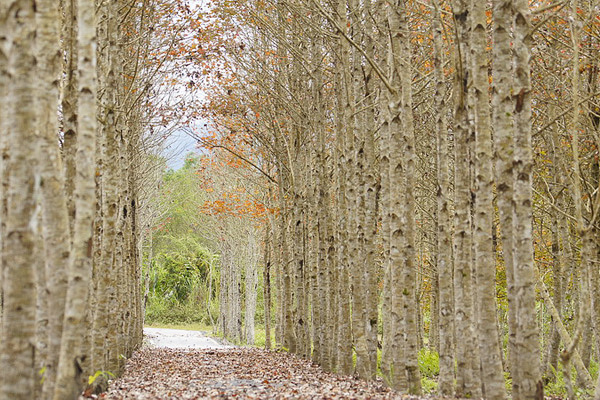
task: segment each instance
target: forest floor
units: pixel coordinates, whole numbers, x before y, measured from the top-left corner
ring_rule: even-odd
[[[97,398],[114,400],[131,399],[141,400],[220,399],[409,399],[386,387],[381,381],[368,382],[349,376],[342,376],[326,372],[309,361],[281,351],[270,351],[254,348],[227,346],[197,332],[184,331],[174,332],[146,330],[149,345],[136,352],[127,363],[123,376],[111,382],[109,390]],[[198,342],[206,343],[211,348],[203,348]]]

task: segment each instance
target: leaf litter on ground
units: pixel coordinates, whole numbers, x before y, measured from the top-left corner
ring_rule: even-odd
[[[285,352],[252,348],[241,348],[190,350],[155,348],[143,348],[135,353],[128,362],[122,377],[111,382],[109,391],[97,397],[108,400],[131,400],[246,399],[403,399],[417,398],[399,394],[386,386],[380,379],[369,382],[350,376],[340,375],[326,372],[310,361]]]

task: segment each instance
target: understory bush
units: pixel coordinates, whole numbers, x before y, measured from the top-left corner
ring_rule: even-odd
[[[188,240],[181,239],[171,251],[157,254],[152,260],[150,274],[150,291],[146,308],[146,324],[188,324],[192,323],[213,324],[218,311],[217,294],[218,271],[213,267],[217,257],[197,242],[188,238]]]
[[[427,394],[437,391],[437,381],[439,373],[439,354],[435,351],[427,348],[423,348],[419,351],[418,360],[421,376],[422,377],[421,381],[423,392]]]
[[[545,387],[545,392],[544,394],[548,396],[564,398],[567,394],[565,379],[562,365],[559,364],[558,372],[551,365],[550,367],[553,371],[556,378],[548,383]],[[574,365],[571,368],[571,380],[574,392],[576,398],[589,398],[593,397],[593,388],[587,391],[576,386],[577,376]],[[598,374],[598,365],[593,359],[590,363],[588,370],[590,373],[593,382],[596,382]]]
[[[159,296],[149,296],[146,312],[146,324],[185,324],[196,323],[209,324],[210,320],[205,304],[194,304],[191,302],[182,302],[166,299]]]

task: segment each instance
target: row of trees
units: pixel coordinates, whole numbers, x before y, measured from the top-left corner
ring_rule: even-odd
[[[202,53],[194,59],[206,94],[203,115],[210,120],[209,133],[199,139],[208,147],[234,155],[264,178],[263,197],[271,213],[267,213],[265,271],[274,271],[276,343],[302,356],[312,358],[327,369],[373,380],[379,370],[390,385],[404,392],[421,393],[417,353],[424,345],[438,350],[440,358],[439,393],[446,395],[506,398],[504,371],[510,372],[512,398],[542,398],[544,383],[557,379],[559,348],[569,390],[571,359],[577,372],[577,385],[588,390],[595,390],[589,366],[597,360],[599,316],[597,254],[599,110],[598,87],[599,16],[596,2],[494,1],[490,4],[474,1],[429,1],[353,0],[321,1],[270,0],[253,2],[241,1],[214,2],[209,17],[202,20],[195,43],[201,43]],[[382,345],[380,371],[377,346]]]
[[[182,7],[178,2],[136,1],[64,1],[2,0],[0,4],[0,219],[2,319],[0,341],[0,399],[74,399],[90,382],[87,378],[118,373],[125,360],[142,342],[143,305],[140,288],[140,246],[151,214],[147,205],[155,175],[149,154],[156,145],[158,129],[171,104],[158,99],[163,77],[168,68],[169,52],[176,39],[169,16]]]

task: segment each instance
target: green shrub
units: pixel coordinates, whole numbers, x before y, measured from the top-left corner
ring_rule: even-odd
[[[437,390],[437,385],[438,387],[437,381],[436,381],[425,376],[423,376],[421,380],[422,390],[423,390],[423,394],[431,394],[436,392]]]
[[[187,302],[181,303],[158,296],[150,296],[146,310],[146,324],[179,324],[202,323],[207,323],[208,317],[205,306],[193,304],[192,302]]]
[[[207,272],[207,261],[203,259],[202,254],[194,255],[184,255],[176,253],[174,254],[161,254],[158,258],[158,263],[155,274],[155,293],[164,297],[169,298],[173,297],[179,302],[183,302],[187,300],[190,295],[194,294],[206,278]]]
[[[170,240],[171,246],[169,250],[157,253],[152,260],[150,273],[151,287],[146,310],[146,324],[192,324],[196,323],[209,324],[215,320],[218,313],[218,302],[215,298],[217,285],[214,277],[218,274],[213,266],[217,257],[204,247],[198,239],[191,236]]]
[[[567,398],[567,393],[563,371],[563,367],[559,363],[559,370],[557,371],[551,366],[552,369],[556,378],[547,384],[544,389],[545,395],[558,398]],[[576,386],[577,375],[573,366],[571,369],[571,380],[574,392],[576,398],[589,398],[593,397],[593,388],[589,392]],[[594,382],[598,372],[598,364],[592,360],[590,363],[589,371]]]
[[[422,377],[423,376],[431,379],[439,375],[439,357],[438,353],[434,351],[427,348],[424,348],[419,351],[418,358],[419,366]]]

